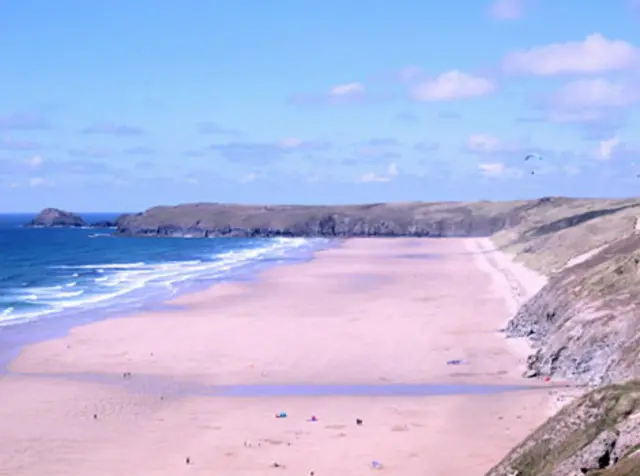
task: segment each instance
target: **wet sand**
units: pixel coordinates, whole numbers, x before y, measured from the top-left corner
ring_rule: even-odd
[[[545,282],[492,249],[487,240],[356,239],[346,241],[342,247],[321,252],[312,262],[268,270],[254,283],[226,284],[180,298],[175,302],[186,308],[99,322],[73,329],[68,337],[35,344],[25,348],[0,381],[0,475],[171,475],[194,474],[261,475],[271,471],[294,475],[369,475],[372,460],[380,461],[384,473],[402,475],[481,475],[546,417],[550,399],[547,384],[520,379],[528,349],[526,344],[506,340],[500,332],[514,307]],[[517,391],[489,386],[533,385],[539,388]],[[280,390],[259,396],[256,389]],[[461,359],[461,365],[446,365],[450,359]],[[371,390],[397,387],[405,392]],[[274,418],[282,410],[288,418]],[[319,421],[306,421],[315,414]]]

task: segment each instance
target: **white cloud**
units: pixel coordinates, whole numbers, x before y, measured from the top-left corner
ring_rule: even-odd
[[[522,17],[524,13],[525,0],[494,0],[489,10],[492,17],[499,20],[514,20]]]
[[[640,99],[640,88],[635,88],[626,84],[613,82],[602,78],[597,78],[593,79],[583,79],[570,82],[563,86],[554,93],[551,99],[552,104],[557,107],[562,109],[583,108],[622,107],[632,104]]]
[[[453,70],[442,74],[432,80],[426,81],[415,86],[412,91],[412,95],[416,100],[424,102],[447,101],[462,98],[475,97],[490,94],[496,90],[495,84],[491,80],[464,73],[458,70]]]
[[[259,173],[253,173],[253,172],[248,174],[239,181],[242,183],[249,183],[254,182],[262,178],[263,178],[263,174]]]
[[[465,149],[470,152],[477,153],[489,153],[502,151],[504,147],[503,143],[496,137],[484,134],[474,134],[469,137],[465,145]]]
[[[513,52],[505,57],[502,64],[503,70],[510,73],[517,73],[539,75],[553,75],[573,73],[590,74],[629,69],[638,63],[640,56],[640,49],[623,40],[609,40],[599,33],[595,33],[586,37],[584,41],[573,41],[562,43],[556,43]]]
[[[36,155],[27,159],[26,162],[27,166],[31,167],[32,168],[37,168],[41,166],[43,162],[43,159],[39,156]]]
[[[405,82],[411,82],[421,78],[424,74],[423,70],[417,66],[407,66],[401,70],[398,74],[400,81]]]
[[[369,98],[365,87],[362,83],[356,82],[351,82],[337,85],[324,92],[317,94],[296,94],[291,97],[291,101],[295,104],[301,105],[310,104],[327,104],[340,105],[356,103]]]
[[[505,164],[498,162],[492,162],[490,163],[482,163],[478,164],[478,167],[485,176],[489,176],[493,177],[503,175],[506,169]]]
[[[486,162],[478,164],[478,168],[485,177],[505,179],[517,179],[523,177],[523,171],[516,168],[506,166],[503,162]]]
[[[308,151],[315,151],[326,150],[332,147],[328,141],[320,140],[306,140],[294,137],[288,137],[281,140],[277,143],[277,147],[283,150],[292,152],[305,150]]]
[[[30,187],[36,187],[51,186],[54,184],[53,182],[48,180],[41,177],[33,177],[29,179],[28,183]]]
[[[355,82],[334,86],[327,94],[331,97],[337,99],[347,99],[357,97],[363,95],[365,91],[365,87],[361,83]]]
[[[399,170],[396,163],[392,163],[388,166],[386,175],[379,175],[372,172],[367,173],[362,176],[358,181],[362,183],[374,183],[372,182],[383,183],[390,182],[399,175]]]
[[[281,140],[279,144],[281,148],[288,149],[294,149],[302,145],[304,141],[300,139],[291,137],[290,138],[286,138]]]
[[[640,147],[636,144],[631,144],[622,140],[616,136],[612,136],[611,138],[600,141],[597,144],[593,149],[586,154],[586,156],[599,161],[616,161],[620,165],[632,165],[640,160]]]
[[[629,107],[640,102],[640,84],[616,82],[601,78],[575,80],[565,84],[548,97],[544,104],[544,116],[546,120],[559,123],[580,123],[584,125],[592,124],[595,128],[603,131],[595,135],[613,133],[624,122]]]
[[[600,141],[596,153],[596,157],[603,160],[610,160],[614,151],[620,144],[620,140],[617,136],[607,140]]]
[[[385,176],[378,175],[372,172],[371,172],[364,174],[359,180],[359,182],[363,183],[380,182],[389,182],[389,178]]]

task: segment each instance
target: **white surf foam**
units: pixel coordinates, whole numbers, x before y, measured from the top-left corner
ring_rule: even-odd
[[[289,256],[294,257],[300,249],[316,247],[329,240],[312,240],[301,238],[278,238],[269,241],[265,246],[226,251],[212,256],[182,261],[174,261],[155,263],[136,262],[130,263],[102,263],[72,266],[72,265],[55,266],[54,268],[74,271],[71,275],[74,279],[63,285],[47,287],[33,287],[21,289],[10,298],[39,308],[24,312],[18,311],[12,307],[4,309],[0,315],[0,326],[9,325],[32,320],[64,311],[121,304],[130,299],[125,297],[145,288],[154,289],[166,295],[167,291],[176,292],[180,284],[192,280],[216,280],[232,274],[237,270],[268,260],[275,263],[284,261]],[[92,277],[82,281],[77,270],[90,270],[103,275],[98,277]],[[131,295],[131,302],[136,301]]]

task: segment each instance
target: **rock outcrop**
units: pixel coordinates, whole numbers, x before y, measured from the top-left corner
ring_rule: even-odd
[[[76,214],[55,208],[46,208],[39,213],[33,220],[25,225],[28,227],[83,227],[88,225],[83,218]]]
[[[116,220],[110,221],[112,220],[102,220],[95,222],[91,223],[90,227],[95,228],[116,228],[117,226],[117,222]]]

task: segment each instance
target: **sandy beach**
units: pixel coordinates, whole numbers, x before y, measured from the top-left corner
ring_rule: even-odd
[[[481,475],[548,416],[551,398],[548,384],[520,378],[529,349],[525,342],[505,339],[500,332],[516,308],[544,285],[544,278],[512,262],[486,239],[351,239],[306,263],[270,269],[253,282],[224,284],[174,300],[176,309],[102,321],[73,329],[69,336],[25,347],[0,381],[0,475],[258,475],[269,474],[358,476],[377,471],[392,475]],[[404,385],[434,387],[441,395],[365,394],[366,385],[396,389]],[[532,385],[530,390],[483,392],[487,385]],[[466,394],[446,395],[446,389],[461,384],[475,385]],[[460,359],[461,365],[446,365],[451,359]],[[287,418],[274,418],[278,412],[287,412]],[[372,461],[378,461],[382,468],[372,469]]]

